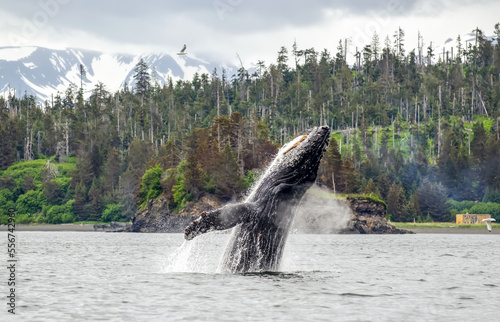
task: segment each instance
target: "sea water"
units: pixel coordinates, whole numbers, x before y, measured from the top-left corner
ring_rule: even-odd
[[[17,232],[18,259],[16,275],[16,316],[7,313],[8,271],[2,268],[0,292],[4,299],[0,313],[0,321],[90,321],[94,320],[127,321],[353,321],[498,321],[498,304],[500,300],[500,235],[419,234],[415,235],[318,235],[290,234],[286,247],[281,269],[276,272],[233,274],[218,274],[217,268],[230,234],[210,233],[198,239],[197,244],[184,244],[183,234],[147,234],[80,232]],[[6,233],[4,238],[0,238],[0,247],[7,249]],[[182,251],[182,247],[195,247],[196,251]],[[182,258],[177,252],[188,254],[189,258]],[[4,253],[5,267],[8,255]]]

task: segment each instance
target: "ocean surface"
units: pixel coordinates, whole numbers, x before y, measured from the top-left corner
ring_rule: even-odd
[[[16,316],[7,313],[8,271],[4,268],[1,273],[0,290],[3,299],[0,321],[277,321],[500,321],[500,235],[417,234],[413,235],[315,235],[293,234],[289,237],[280,271],[231,275],[217,273],[219,265],[229,234],[210,233],[185,243],[181,234],[153,234],[74,232],[17,232],[16,295]],[[7,266],[7,232],[0,232],[3,252],[3,266]]]

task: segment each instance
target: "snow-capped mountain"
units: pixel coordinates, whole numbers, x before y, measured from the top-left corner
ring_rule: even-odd
[[[84,65],[86,73],[83,79],[83,85],[87,98],[97,82],[102,82],[108,91],[113,92],[118,90],[127,84],[131,87],[134,83],[135,67],[141,58],[147,63],[153,81],[157,81],[161,84],[165,84],[170,76],[174,81],[180,79],[189,80],[197,73],[212,73],[215,67],[220,75],[222,67],[226,68],[230,76],[237,69],[233,66],[223,66],[207,62],[192,55],[179,56],[175,54],[157,53],[138,55],[101,53],[97,51],[70,48],[62,50],[58,50],[39,47],[0,47],[0,94],[8,95],[9,90],[17,96],[26,94],[35,96],[39,102],[47,100],[58,92],[64,93],[68,87],[72,83],[80,87],[80,65]]]

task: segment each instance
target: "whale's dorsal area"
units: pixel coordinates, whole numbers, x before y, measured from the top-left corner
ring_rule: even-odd
[[[299,136],[282,148],[270,166],[259,180],[245,202],[225,206],[216,210],[202,213],[199,218],[192,222],[185,230],[185,239],[190,240],[201,234],[211,231],[228,229],[234,227],[233,233],[226,249],[222,265],[224,271],[234,273],[252,271],[270,271],[278,269],[287,237],[294,217],[296,208],[304,194],[316,180],[318,167],[329,140],[330,130],[327,126],[314,128],[308,135]]]

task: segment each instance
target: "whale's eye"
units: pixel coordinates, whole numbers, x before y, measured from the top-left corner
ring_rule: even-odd
[[[289,152],[293,149],[297,147],[298,145],[308,137],[307,135],[303,135],[302,137],[289,148],[284,152],[283,151],[283,155],[287,154]]]

